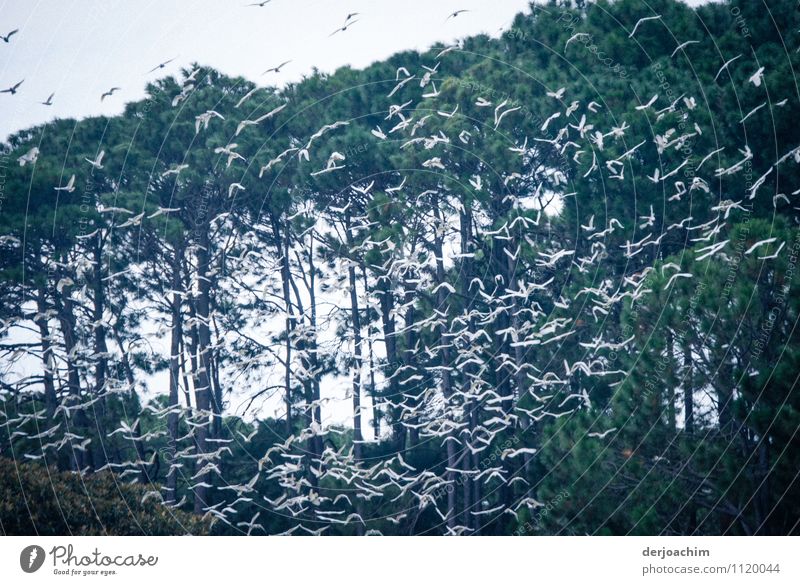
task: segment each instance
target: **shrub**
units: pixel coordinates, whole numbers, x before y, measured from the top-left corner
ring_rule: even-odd
[[[145,498],[146,493],[158,487],[124,483],[110,471],[84,476],[69,472],[60,472],[51,467],[33,463],[21,463],[0,457],[0,532],[6,535],[154,535],[208,534],[209,524],[198,516],[179,510],[171,509],[152,498]]]

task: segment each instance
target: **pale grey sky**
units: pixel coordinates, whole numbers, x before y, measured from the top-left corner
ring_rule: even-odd
[[[0,139],[14,131],[56,118],[119,113],[125,103],[143,98],[146,81],[172,73],[194,61],[217,68],[226,74],[243,76],[260,84],[279,84],[298,79],[315,67],[328,73],[345,64],[362,67],[402,50],[424,49],[439,41],[446,42],[483,32],[496,34],[500,28],[507,28],[516,13],[528,10],[528,0],[271,0],[265,7],[247,7],[249,0],[0,0],[0,35],[19,27],[20,31],[7,43],[0,42],[0,85],[3,89],[25,79],[16,95],[0,94]],[[350,12],[360,12],[359,21],[345,32],[329,37]],[[266,69],[289,59],[293,61],[278,74],[260,75]],[[123,89],[101,103],[100,95],[114,85]],[[153,66],[176,57],[166,68],[146,75]],[[447,21],[446,17],[458,8],[471,10]],[[40,105],[55,91],[54,106]]]
[[[0,3],[0,35],[19,27],[20,31],[7,43],[0,42],[0,85],[4,89],[25,78],[16,95],[0,94],[0,137],[6,137],[10,132],[59,117],[78,117],[121,112],[124,103],[142,98],[146,82],[174,72],[193,61],[216,68],[229,75],[241,75],[260,84],[281,84],[311,72],[313,66],[328,73],[345,64],[362,67],[402,50],[427,48],[438,41],[448,41],[483,32],[496,33],[500,27],[507,28],[515,13],[528,10],[528,0],[402,0],[273,0],[263,7],[245,7],[251,0],[150,0],[133,2],[118,0],[9,0]],[[360,12],[359,21],[344,33],[329,36],[351,12]],[[291,58],[292,62],[278,74],[260,75],[266,69]],[[114,85],[123,89],[101,103],[100,95]],[[163,69],[146,75],[151,68],[176,56],[176,60]],[[445,22],[447,15],[458,9],[472,10]],[[39,105],[54,91],[53,106]]]

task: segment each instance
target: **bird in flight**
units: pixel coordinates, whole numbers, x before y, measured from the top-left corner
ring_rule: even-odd
[[[29,163],[31,164],[35,164],[38,158],[40,151],[38,147],[34,147],[28,151],[28,152],[21,156],[17,159],[20,166],[24,166]]]
[[[695,40],[691,40],[685,42],[678,45],[672,53],[670,57],[674,57],[676,53],[687,46],[691,44],[696,44],[700,42],[700,41]]]
[[[270,2],[272,1],[270,0],[264,0],[261,2],[252,3],[245,6],[249,7],[263,7]]]
[[[84,157],[84,160],[88,162],[93,168],[98,170],[103,168],[102,161],[106,152],[102,149],[98,154],[94,160],[89,159]]]
[[[13,95],[16,94],[19,87],[24,81],[24,79],[9,88],[0,91],[0,93],[9,93]]]
[[[173,174],[177,176],[184,170],[190,166],[187,164],[180,164],[162,173],[160,177],[165,178],[168,176]]]
[[[655,16],[641,18],[639,21],[637,21],[633,29],[629,35],[629,38],[633,38],[640,24],[647,21],[654,20],[659,20],[663,17],[660,15]]]
[[[40,101],[41,105],[43,105],[49,106],[53,105],[52,98],[54,97],[54,93],[51,93],[46,100],[47,101],[41,102]]]
[[[112,87],[111,89],[101,95],[101,102],[107,97],[108,97],[112,96],[115,92],[121,89],[122,88],[116,87]]]
[[[170,63],[176,59],[178,57],[176,57],[161,63],[147,72],[147,74],[151,73],[159,69],[163,69],[164,68]]]
[[[360,13],[356,12],[352,12],[354,13],[348,13],[344,21],[344,24],[346,24],[352,19],[355,17],[360,15]]]
[[[15,34],[19,32],[19,29],[15,29],[4,35],[6,36],[0,35],[0,37],[5,43],[9,43],[10,42],[10,38]]]
[[[564,49],[565,51],[567,47],[571,42],[580,38],[586,37],[590,36],[589,33],[577,33],[573,35],[565,42]]]
[[[765,68],[762,66],[752,75],[747,80],[756,87],[760,87],[761,84],[764,77]]]
[[[279,73],[282,68],[286,65],[292,62],[290,61],[292,60],[289,60],[285,61],[279,65],[268,69],[263,72],[262,75],[263,75],[270,72]]]
[[[722,72],[727,69],[730,64],[734,61],[742,56],[741,54],[740,54],[735,57],[724,63],[723,65],[718,71],[714,79],[714,81],[716,81]]]
[[[329,36],[330,38],[339,32],[344,32],[351,26],[359,21],[361,19],[356,19],[348,22],[346,20],[346,24],[340,28],[338,28],[332,32]]]
[[[72,174],[66,186],[60,187],[55,187],[54,190],[59,191],[65,191],[69,193],[74,192],[75,188],[75,176],[76,175]]]
[[[279,106],[271,111],[254,120],[244,120],[239,123],[236,130],[235,135],[238,136],[242,130],[248,126],[252,125],[256,125],[264,120],[268,119],[279,112],[287,106],[284,104]]]
[[[464,9],[460,9],[462,10],[457,10],[450,14],[445,20],[446,21],[452,18],[454,18],[463,13],[470,12],[470,10]]]

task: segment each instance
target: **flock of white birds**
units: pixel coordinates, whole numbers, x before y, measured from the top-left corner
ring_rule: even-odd
[[[456,465],[439,474],[410,465],[401,452],[377,461],[357,460],[352,446],[338,450],[326,446],[320,457],[309,461],[306,448],[310,439],[344,431],[338,427],[315,424],[258,454],[258,472],[244,484],[228,485],[219,463],[233,442],[246,445],[254,435],[215,440],[208,453],[197,454],[190,445],[178,453],[176,465],[184,475],[192,461],[195,469],[183,477],[193,488],[211,472],[222,497],[204,512],[248,534],[263,533],[262,519],[269,513],[295,519],[289,533],[323,534],[335,525],[361,525],[365,531],[371,519],[362,516],[363,503],[385,499],[408,502],[402,511],[380,518],[393,524],[410,521],[424,509],[435,510],[448,534],[470,533],[502,514],[517,516],[522,509],[538,510],[544,504],[528,494],[507,505],[488,507],[488,496],[509,485],[525,494],[524,471],[537,450],[498,441],[506,431],[587,408],[592,403],[585,390],[555,396],[577,371],[588,377],[620,379],[626,373],[610,366],[604,352],[625,350],[633,339],[581,342],[586,358],[543,373],[518,362],[513,352],[485,360],[493,335],[512,340],[509,346],[515,350],[569,343],[576,330],[572,319],[552,317],[524,301],[553,282],[507,282],[498,274],[490,288],[485,277],[462,283],[462,290],[477,294],[482,302],[454,319],[435,310],[424,320],[404,323],[398,332],[446,331],[440,347],[420,349],[436,357],[447,351],[448,365],[421,366],[440,383],[419,393],[404,393],[398,403],[402,432],[417,432],[421,440],[444,441],[453,452]],[[519,252],[525,242],[540,250],[530,266],[537,269],[589,271],[606,254],[606,240],[623,229],[621,218],[584,218],[578,236],[586,239],[588,255],[581,255],[574,249],[540,248],[525,233],[549,219],[545,199],[552,193],[569,198],[567,179],[556,169],[533,165],[549,152],[587,166],[583,178],[602,173],[604,180],[624,180],[631,159],[644,148],[675,155],[703,130],[691,120],[696,98],[683,95],[668,103],[657,93],[644,99],[637,110],[659,121],[678,112],[689,131],[680,132],[676,126],[650,140],[631,138],[626,122],[605,129],[601,103],[572,101],[565,88],[550,88],[553,111],[535,134],[508,146],[508,156],[519,168],[501,178],[512,208],[537,210],[536,219],[522,213],[503,225],[487,225],[480,209],[472,209],[483,235],[510,243],[503,251],[513,263],[529,262]],[[454,143],[468,149],[475,131],[425,133],[425,123],[434,118],[450,119],[463,115],[479,121],[485,132],[504,133],[521,109],[518,104],[477,94],[469,112],[438,107],[437,72],[441,63],[460,49],[455,45],[436,52],[432,61],[418,71],[398,67],[383,123],[371,131],[374,140],[425,154],[421,167],[442,176],[453,172],[442,153]],[[621,246],[627,259],[658,246],[668,234],[679,232],[694,244],[707,242],[697,259],[721,256],[728,241],[716,239],[732,213],[754,198],[769,174],[783,164],[800,163],[800,147],[785,153],[752,186],[745,198],[718,202],[713,219],[698,225],[691,216],[654,231],[659,223],[652,205],[637,216],[637,236]],[[316,152],[324,137],[350,124],[347,120],[324,122],[304,143],[291,145],[260,167],[259,178],[294,163],[314,177],[338,173],[347,166],[347,156],[340,152]],[[715,178],[739,173],[755,156],[745,144],[735,165],[711,169],[725,147],[704,154],[690,183],[680,179],[688,158],[669,167],[652,169],[647,179],[673,191],[666,205],[698,192],[709,193]],[[589,320],[601,321],[626,299],[636,301],[649,294],[649,268],[615,283],[608,279],[580,291],[573,299],[559,297],[555,306],[564,309],[580,301]],[[425,231],[445,246],[448,267],[475,256],[475,249],[458,237],[457,221],[464,205],[454,197],[445,206],[454,211],[420,218]],[[410,275],[429,274],[441,257],[426,268],[412,250],[398,249],[393,241],[374,242],[366,239],[349,252],[355,256],[379,248],[389,260],[381,269],[389,280],[408,283]],[[57,424],[34,435],[16,431],[42,444],[40,452],[25,455],[38,460],[50,449],[85,449],[88,440]],[[506,406],[506,398],[487,382],[487,368],[506,369],[532,395],[534,407]],[[466,515],[455,512],[444,497],[467,480],[485,495]],[[419,276],[416,289],[441,302],[460,291],[449,282]],[[297,209],[319,231],[334,223],[345,208],[333,207],[326,210]],[[746,252],[765,260],[781,253],[785,243],[772,238],[754,243]],[[200,69],[187,74],[171,105],[182,108],[190,102]],[[448,196],[433,189],[404,198],[410,208],[435,209],[433,198]],[[234,141],[215,147],[228,167],[248,162]],[[268,119],[285,114],[285,103],[267,113],[238,123],[236,136]],[[258,495],[256,485],[261,478],[278,481],[284,492],[273,500]],[[195,130],[199,134],[225,118],[218,111],[197,112]],[[132,425],[124,424],[109,434],[146,442],[165,435],[165,430],[138,437]],[[117,228],[136,227],[145,215],[128,210],[109,208],[125,219]],[[375,182],[365,180],[350,185],[352,197],[370,198]],[[617,430],[598,421],[585,440],[605,440]],[[694,276],[674,264],[662,268],[673,272],[664,288]],[[138,474],[142,460],[110,465],[123,476]],[[350,13],[330,35],[342,34],[361,21],[359,13]],[[3,422],[11,428],[31,422],[45,423],[42,412]],[[514,194],[514,185],[534,178],[545,190]],[[463,178],[477,193],[486,188],[490,179],[479,174]],[[353,232],[368,231],[370,218],[356,215],[350,218]],[[494,455],[492,465],[465,467],[461,460]],[[35,147],[18,158],[19,165],[34,165],[41,152]],[[623,155],[605,161],[602,153],[611,145],[626,145]],[[490,332],[500,313],[513,316],[507,329]],[[408,188],[403,171],[396,171],[398,183],[385,192],[396,193]],[[85,164],[102,170],[107,153],[102,150]],[[162,178],[177,177],[189,167],[184,164],[163,170]],[[764,78],[763,66],[749,76],[747,83],[759,88]],[[263,509],[246,520],[238,512],[245,503]],[[654,15],[636,22],[629,37],[661,17]],[[336,493],[317,487],[328,479],[347,487]],[[412,386],[421,379],[399,368],[395,374]],[[232,181],[227,192],[232,201],[245,185]],[[738,55],[723,64],[716,77],[734,68]],[[54,190],[73,192],[75,175]],[[148,406],[154,416],[165,419],[171,410]],[[111,86],[99,99],[114,97],[120,88]],[[470,419],[470,409],[480,404],[481,417]],[[145,498],[163,500],[162,491],[151,491]],[[395,314],[402,318],[409,306],[399,303]],[[13,96],[24,80],[2,91]],[[512,473],[505,461],[522,461]],[[281,71],[287,60],[263,73]],[[168,214],[176,209],[162,208],[153,215]],[[198,424],[190,418],[190,439]],[[743,123],[767,101],[742,117]],[[8,44],[16,29],[1,38]],[[150,70],[164,69],[173,58]],[[243,107],[251,92],[235,105]],[[680,43],[675,52],[696,41]],[[772,245],[772,256],[762,251]],[[53,94],[43,104],[52,105]]]

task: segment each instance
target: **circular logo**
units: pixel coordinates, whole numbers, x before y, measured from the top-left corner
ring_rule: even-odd
[[[30,545],[23,549],[20,555],[20,565],[23,571],[27,573],[33,573],[40,569],[45,560],[45,552],[43,548],[37,545]]]

